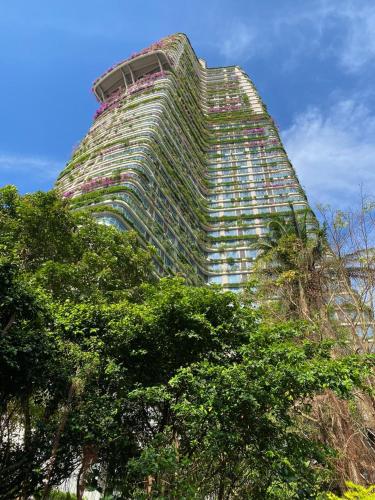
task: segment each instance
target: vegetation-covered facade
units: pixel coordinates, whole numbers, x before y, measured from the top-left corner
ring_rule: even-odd
[[[92,126],[56,182],[63,196],[70,199],[73,207],[87,206],[103,222],[123,229],[135,228],[144,241],[155,246],[157,270],[161,274],[170,273],[187,275],[192,282],[218,283],[235,290],[247,279],[257,253],[255,242],[267,232],[267,224],[273,215],[288,212],[292,203],[296,211],[306,209],[307,201],[281,142],[275,123],[268,113],[252,82],[240,67],[207,68],[205,62],[197,58],[186,35],[176,34],[165,38],[111,68],[93,83],[93,91],[100,103]]]

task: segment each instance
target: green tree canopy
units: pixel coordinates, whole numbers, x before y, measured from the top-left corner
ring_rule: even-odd
[[[311,398],[327,389],[347,398],[370,372],[371,356],[332,357],[330,343],[310,340],[320,338],[309,333],[303,323],[277,323],[270,327],[256,308],[242,302],[241,297],[214,287],[190,287],[178,278],[155,279],[152,266],[152,251],[140,245],[134,233],[122,233],[97,223],[88,213],[70,211],[54,192],[22,196],[10,187],[0,190],[0,400],[1,406],[0,499],[28,498],[33,493],[46,500],[53,490],[78,467],[77,498],[81,498],[86,484],[116,498],[313,498],[327,484],[329,451],[305,434],[298,424],[301,412],[308,412]]]

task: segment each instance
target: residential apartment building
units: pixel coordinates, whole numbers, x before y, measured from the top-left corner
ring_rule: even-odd
[[[230,289],[238,289],[249,277],[257,252],[257,239],[266,234],[268,221],[276,214],[287,214],[292,203],[295,210],[305,210],[309,205],[280,139],[277,128],[248,75],[238,66],[209,68],[204,61],[198,58],[184,33],[167,37],[110,68],[94,82],[92,91],[100,104],[91,127],[58,178],[57,187],[65,198],[69,198],[73,208],[86,207],[103,223],[111,224],[122,230],[135,229],[144,242],[156,248],[156,267],[160,274],[183,274],[193,283],[204,282],[221,284]]]

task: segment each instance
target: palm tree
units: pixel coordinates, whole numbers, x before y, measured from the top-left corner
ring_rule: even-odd
[[[281,300],[286,311],[292,316],[310,318],[311,313],[321,305],[321,263],[327,249],[325,233],[325,228],[320,228],[317,223],[315,228],[310,227],[312,213],[308,210],[298,216],[293,207],[290,203],[290,213],[287,217],[283,216],[276,216],[268,223],[268,234],[259,240],[256,245],[260,252],[256,268],[262,282],[265,278],[266,291],[267,295],[272,295]]]
[[[346,252],[355,242],[355,228],[349,226],[349,244],[339,247],[340,252],[328,241],[326,225],[311,228],[311,211],[297,214],[292,207],[287,217],[276,216],[268,225],[269,233],[255,245],[260,249],[257,265],[260,287],[265,298],[272,299],[276,306],[271,308],[272,313],[277,313],[277,304],[281,307],[281,319],[289,318],[306,319],[314,326],[313,333],[321,338],[341,338],[344,331],[352,334],[351,342],[335,346],[335,356],[341,356],[342,352],[373,352],[373,343],[366,348],[367,336],[373,334],[375,327],[374,315],[375,251],[371,246]],[[365,477],[371,482],[375,476],[373,442],[367,438],[369,432],[373,433],[375,418],[374,410],[375,406],[374,398],[362,392],[356,394],[356,410],[353,414],[348,404],[333,393],[327,391],[312,401],[312,411],[309,418],[309,426],[313,425],[316,435],[321,442],[338,451],[339,460],[332,462],[340,485],[349,479],[359,482]],[[364,282],[365,294],[355,285],[356,279]],[[358,343],[358,325],[365,333]],[[372,389],[375,385],[372,377],[367,382]]]

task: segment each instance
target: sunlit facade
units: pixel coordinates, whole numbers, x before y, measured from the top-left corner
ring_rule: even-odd
[[[93,83],[93,92],[99,103],[92,126],[58,179],[57,186],[63,196],[70,199],[73,208],[86,206],[103,222],[125,230],[131,228],[136,230],[142,240],[156,248],[156,266],[160,274],[185,274],[190,281],[223,284],[226,288],[237,289],[248,279],[257,253],[256,243],[267,231],[267,224],[274,214],[287,213],[292,202],[296,211],[307,209],[307,200],[281,142],[275,123],[268,113],[253,83],[239,66],[209,68],[198,58],[185,34],[176,34],[163,39],[111,68]]]

